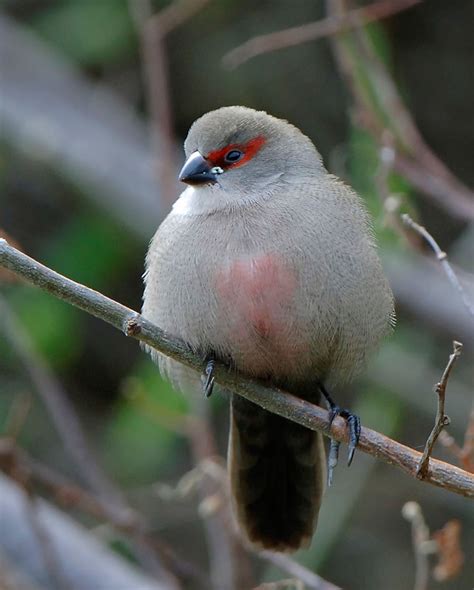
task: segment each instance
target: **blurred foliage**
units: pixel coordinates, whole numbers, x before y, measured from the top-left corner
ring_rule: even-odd
[[[114,409],[104,433],[104,452],[110,469],[121,481],[135,484],[147,481],[152,476],[166,469],[166,465],[174,461],[176,444],[183,435],[181,431],[187,411],[187,404],[185,398],[174,391],[169,384],[160,377],[155,365],[145,358],[139,362],[122,385],[121,390],[122,397]]]
[[[136,33],[128,9],[127,0],[102,0],[98,1],[90,0],[62,0],[51,5],[49,9],[36,15],[31,22],[35,30],[46,40],[59,48],[62,53],[84,66],[105,66],[110,65],[124,58],[136,49]]]

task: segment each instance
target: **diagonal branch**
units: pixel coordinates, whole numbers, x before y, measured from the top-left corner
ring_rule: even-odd
[[[141,341],[168,356],[198,371],[202,371],[202,359],[195,355],[184,342],[168,334],[132,310],[100,293],[64,277],[10,246],[6,240],[0,238],[0,265],[11,270],[29,282],[122,330],[126,335]],[[271,388],[257,381],[244,378],[223,365],[216,365],[216,382],[267,410],[310,428],[328,434],[328,412],[321,408],[280,390]],[[397,466],[414,478],[422,454],[373,430],[362,428],[359,446],[360,450]],[[474,475],[454,466],[438,460],[431,460],[425,481],[464,496],[474,497]],[[345,443],[348,438],[344,420],[336,418],[330,432],[330,437]]]
[[[224,55],[223,62],[228,68],[235,68],[255,57],[266,53],[312,41],[363,26],[371,22],[383,19],[420,3],[423,0],[383,0],[361,8],[357,8],[340,15],[330,15],[321,20],[259,36],[253,37]]]
[[[453,287],[459,294],[465,307],[471,316],[474,318],[474,305],[467,296],[457,276],[448,260],[447,253],[441,249],[439,245],[426,228],[417,223],[407,214],[402,214],[402,222],[421,236],[433,251],[437,259],[440,263],[449,281]]]

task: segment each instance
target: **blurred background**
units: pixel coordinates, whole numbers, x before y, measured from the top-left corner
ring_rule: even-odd
[[[398,326],[358,382],[335,394],[339,403],[360,414],[363,424],[422,451],[436,414],[435,383],[439,381],[456,339],[465,345],[448,383],[446,411],[452,422],[434,452],[438,458],[472,469],[474,317],[420,236],[400,221],[404,212],[427,228],[448,256],[471,304],[474,299],[474,247],[473,146],[472,3],[462,0],[382,0],[374,3],[294,0],[174,0],[2,0],[0,8],[0,231],[22,250],[52,268],[139,311],[141,305],[143,264],[148,242],[180,191],[175,177],[183,161],[182,142],[191,123],[201,114],[223,105],[240,104],[267,111],[300,127],[316,144],[329,170],[356,187],[371,211],[383,261],[397,299]],[[341,463],[323,504],[318,530],[311,547],[291,559],[256,555],[241,547],[229,520],[225,473],[229,401],[216,394],[209,400],[187,399],[173,391],[138,345],[104,323],[0,271],[0,589],[243,589],[297,577],[309,588],[344,588],[352,590],[471,589],[473,585],[474,510],[469,499],[409,478],[399,470],[360,453],[349,470]],[[428,556],[415,557],[410,523],[401,514],[407,501],[418,502],[430,532],[442,530]],[[286,36],[263,38],[242,46],[248,39],[295,26]],[[310,574],[315,572],[336,586],[324,586]],[[285,582],[268,588],[304,587]],[[295,570],[296,561],[308,569]]]

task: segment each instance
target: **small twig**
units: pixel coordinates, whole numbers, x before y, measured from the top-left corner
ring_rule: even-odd
[[[287,555],[280,553],[276,553],[268,551],[262,551],[256,554],[260,558],[270,562],[283,571],[290,574],[295,578],[302,581],[306,588],[314,590],[341,590],[339,587],[325,580]]]
[[[73,281],[41,264],[17,250],[0,237],[0,265],[8,268],[45,291],[109,323],[125,333],[185,365],[202,373],[202,359],[193,353],[183,341],[168,334],[132,310],[100,293]],[[335,418],[330,434],[327,430],[328,412],[319,407],[281,390],[267,387],[258,381],[247,379],[229,369],[224,365],[216,363],[216,383],[270,411],[342,442],[347,442],[348,436],[345,420]],[[416,477],[416,470],[422,454],[369,428],[362,428],[359,444],[360,450],[397,466],[412,477]],[[429,471],[424,481],[467,497],[474,497],[474,475],[455,466],[432,458]]]
[[[436,258],[440,263],[450,283],[459,294],[465,307],[471,316],[474,318],[474,305],[467,296],[457,276],[448,260],[447,253],[443,251],[430,233],[422,226],[417,223],[407,214],[402,214],[402,221],[409,227],[420,235],[429,245],[435,254]]]
[[[428,590],[429,574],[430,570],[429,566],[428,555],[434,552],[433,544],[430,540],[430,533],[425,521],[419,504],[413,501],[405,503],[402,509],[402,514],[405,519],[411,523],[413,549],[415,554],[415,582],[413,590]]]
[[[435,388],[438,398],[437,412],[434,426],[426,442],[423,454],[416,471],[417,478],[423,479],[426,475],[428,471],[429,463],[431,454],[439,435],[443,428],[449,425],[450,421],[449,417],[445,413],[445,398],[447,385],[451,371],[455,363],[461,354],[462,350],[462,343],[453,340],[453,352],[450,356],[446,367],[444,371],[440,382],[436,384]]]
[[[323,38],[366,25],[371,22],[386,18],[420,3],[423,0],[382,0],[371,5],[349,11],[342,15],[329,16],[318,21],[282,30],[268,34],[254,37],[227,53],[222,59],[224,65],[230,68],[235,68],[259,55]]]

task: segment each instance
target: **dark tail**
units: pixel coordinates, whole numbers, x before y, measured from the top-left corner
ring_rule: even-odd
[[[323,442],[321,435],[297,424],[265,411],[258,406],[234,394],[231,406],[231,431],[229,445],[229,468],[234,509],[241,528],[250,542],[264,549],[279,551],[294,551],[310,543],[315,527],[325,481],[325,463]]]

